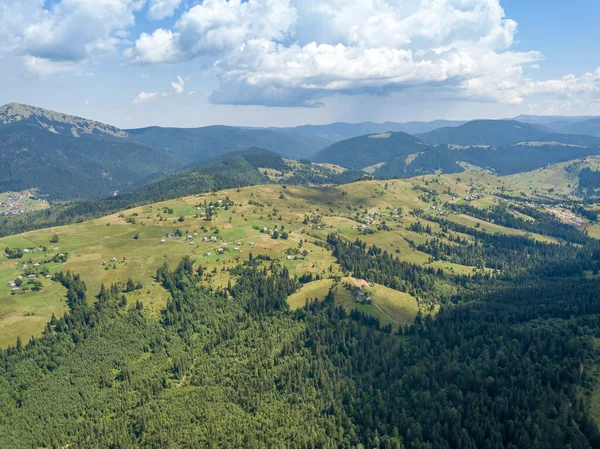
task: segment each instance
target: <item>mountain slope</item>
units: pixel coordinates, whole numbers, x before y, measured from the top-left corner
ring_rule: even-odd
[[[498,146],[514,144],[522,142],[559,142],[564,144],[583,145],[600,145],[600,139],[587,136],[573,135],[557,133],[540,125],[524,123],[508,120],[475,120],[454,128],[446,127],[416,136],[431,144],[478,145]]]
[[[273,151],[281,155],[295,159],[308,158],[332,142],[319,137],[303,135],[294,133],[284,133],[263,129],[248,129],[225,126],[210,126],[199,128],[169,128],[155,127],[127,130],[128,134],[141,143],[166,152],[176,158],[189,163],[222,155],[230,152],[243,150],[253,147],[258,147]]]
[[[400,157],[405,158],[414,153],[419,153],[426,150],[427,145],[419,139],[411,135],[402,132],[392,133],[374,134],[352,138],[334,144],[317,153],[313,158],[315,162],[326,163],[330,163],[350,168],[359,169],[368,167]]]
[[[191,163],[258,146],[292,158],[306,158],[328,145],[330,141],[317,137],[292,133],[283,133],[267,130],[249,130],[231,127],[219,126],[191,129],[162,128],[154,127],[128,132],[106,124],[22,104],[11,103],[0,107],[0,191],[31,189],[35,188],[52,199],[84,199],[105,197],[115,190],[124,190],[150,182],[182,168]]]
[[[75,137],[65,132],[60,135],[29,121],[15,121],[0,127],[0,191],[36,188],[43,194],[49,194],[51,199],[94,198],[107,196],[114,190],[120,190],[153,173],[173,171],[181,165],[177,160],[166,154],[126,138],[113,138],[111,134],[100,138]]]
[[[114,138],[125,139],[128,137],[126,132],[113,126],[90,120],[19,103],[11,103],[4,106],[0,107],[0,125],[7,125],[17,123],[25,124],[31,127],[45,130],[53,134],[64,135],[73,137],[106,138]]]
[[[141,187],[127,195],[134,200],[140,202],[154,201],[190,195],[208,191],[266,183],[268,179],[261,175],[255,167],[245,158],[241,156],[235,156],[209,166],[172,175]]]

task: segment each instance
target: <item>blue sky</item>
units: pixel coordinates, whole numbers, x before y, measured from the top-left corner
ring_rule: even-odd
[[[600,29],[598,25],[600,18],[600,1],[592,0],[505,0],[501,2],[507,16],[515,19],[519,24],[519,30],[517,38],[520,42],[514,47],[520,49],[536,49],[542,52],[546,59],[541,67],[540,74],[549,77],[559,77],[567,73],[582,73],[586,71],[593,72],[600,64]]]
[[[1,0],[0,5],[0,103],[23,102],[99,120],[125,128],[148,126],[200,126],[214,124],[254,126],[282,126],[339,121],[397,121],[445,119],[497,118],[528,114],[600,115],[600,2],[589,0],[330,0],[51,0]]]

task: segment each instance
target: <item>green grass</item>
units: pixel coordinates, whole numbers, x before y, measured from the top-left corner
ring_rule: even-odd
[[[323,300],[329,291],[334,282],[334,279],[321,279],[323,280],[314,281],[303,285],[300,290],[288,297],[288,303],[292,310],[305,306],[307,300],[311,300],[316,298],[320,300]]]
[[[216,287],[225,287],[229,279],[227,270],[245,260],[251,251],[254,255],[265,255],[281,262],[294,274],[313,273],[325,277],[340,274],[341,270],[330,251],[319,245],[330,232],[337,232],[351,240],[358,238],[370,244],[379,246],[401,259],[418,264],[428,264],[429,256],[412,248],[406,239],[422,244],[428,237],[407,230],[408,226],[417,219],[409,213],[415,209],[428,209],[430,204],[423,201],[421,188],[438,191],[438,202],[454,201],[448,190],[463,198],[474,185],[484,192],[485,204],[492,202],[497,189],[502,187],[519,192],[521,187],[510,185],[506,179],[478,173],[463,173],[455,175],[431,175],[408,179],[357,182],[341,186],[322,187],[263,185],[187,197],[135,208],[98,219],[62,227],[41,230],[0,239],[0,248],[47,246],[46,253],[30,253],[22,260],[38,263],[59,253],[69,253],[68,262],[44,264],[51,274],[65,269],[80,273],[93,297],[102,284],[125,283],[129,277],[144,284],[144,288],[133,299],[141,301],[155,314],[164,306],[167,295],[154,281],[155,271],[166,262],[175,266],[184,255],[190,256],[211,275],[204,282]],[[62,287],[46,285],[42,292],[12,296],[7,283],[21,273],[21,261],[7,260],[0,254],[0,346],[5,346],[20,336],[39,335],[51,313],[62,314],[65,309]],[[378,306],[368,306],[372,314],[379,314],[383,323],[410,321],[415,308],[394,309],[391,293],[379,288],[373,295]],[[216,201],[230,197],[236,204],[227,211],[221,209],[211,223],[195,216],[197,203]],[[478,221],[470,217],[452,215],[448,218],[470,226],[479,225],[481,230],[518,235],[522,232]],[[367,213],[379,214],[371,226],[373,230],[384,219],[391,230],[363,236],[355,227],[365,220]],[[326,281],[314,286],[306,287],[291,301],[303,305],[306,295],[324,296]],[[274,240],[253,228],[283,226],[289,234],[289,240]],[[454,274],[470,274],[474,268],[438,261],[430,265]],[[197,231],[193,246],[183,238],[166,239],[166,235],[178,230],[192,234]],[[290,247],[308,251],[304,260],[287,260],[286,252]],[[322,218],[320,229],[303,224],[304,218],[316,214]],[[218,243],[201,241],[206,236],[218,235]],[[399,218],[392,218],[394,208],[402,208]],[[48,242],[55,233],[60,237],[56,245]],[[230,251],[218,255],[217,248],[227,247]],[[163,213],[165,206],[174,210],[172,214]],[[439,225],[430,223],[434,232],[439,232]],[[343,289],[338,288],[338,294],[344,298]],[[178,221],[179,216],[185,217],[183,222]],[[126,221],[135,218],[135,224]]]
[[[356,309],[364,313],[377,317],[382,325],[392,324],[393,328],[397,329],[400,325],[412,323],[419,310],[418,301],[409,294],[391,289],[382,285],[372,283],[370,287],[362,289],[372,298],[372,304],[365,304],[355,303],[351,289],[349,288],[350,282],[349,278],[345,278],[336,286],[335,293],[336,303],[342,305],[346,310],[350,311]]]

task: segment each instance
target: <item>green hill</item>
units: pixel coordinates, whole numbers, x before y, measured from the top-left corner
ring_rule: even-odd
[[[600,433],[593,414],[599,403],[597,337],[599,333],[599,244],[591,235],[595,225],[575,226],[562,221],[568,210],[536,203],[540,198],[502,178],[475,173],[315,187],[267,185],[213,192],[146,205],[93,220],[1,239],[0,265],[0,448],[132,449],[234,447],[445,449],[452,447],[513,449],[548,448],[593,449],[600,445]],[[247,159],[237,156],[210,171],[225,174]]]
[[[330,163],[350,168],[361,169],[375,165],[382,162],[387,162],[400,157],[405,158],[414,153],[418,153],[426,150],[429,147],[419,139],[411,135],[401,132],[389,132],[387,133],[366,135],[345,140],[334,144],[324,149],[315,155],[313,161],[321,163]]]
[[[230,152],[222,155],[200,160],[187,165],[183,170],[189,170],[204,167],[218,163],[230,158],[239,156],[245,159],[255,168],[268,168],[280,170],[284,170],[287,166],[282,156],[272,151],[257,147],[254,147],[243,150]]]

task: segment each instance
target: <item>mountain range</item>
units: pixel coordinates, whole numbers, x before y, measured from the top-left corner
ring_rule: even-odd
[[[431,144],[480,145],[494,146],[516,144],[520,142],[560,142],[566,144],[594,146],[600,144],[600,139],[589,136],[558,133],[553,129],[540,125],[520,122],[512,120],[475,120],[457,127],[445,127],[417,135],[421,139]]]
[[[371,134],[390,132],[402,132],[410,134],[422,133],[443,127],[449,127],[463,125],[465,121],[436,120],[429,122],[421,122],[415,121],[404,123],[389,122],[379,123],[368,122],[352,123],[339,122],[323,125],[305,125],[289,128],[266,128],[271,130],[288,133],[292,133],[315,136],[328,140],[332,142],[337,142],[355,137]]]
[[[253,147],[258,147],[279,153],[283,156],[295,159],[309,158],[321,149],[332,143],[330,140],[315,136],[296,133],[281,133],[266,129],[249,129],[226,126],[210,126],[199,128],[168,128],[154,127],[125,130],[130,138],[156,149],[163,151],[178,160],[186,164],[236,151],[247,149]]]
[[[54,200],[99,198],[109,196],[114,191],[127,190],[146,182],[177,172],[192,163],[257,146],[294,159],[308,158],[332,142],[315,136],[259,129],[251,130],[236,127],[216,126],[191,129],[183,129],[154,127],[134,130],[123,130],[106,124],[26,105],[11,103],[0,108],[0,191],[35,189]]]
[[[251,149],[262,151],[267,150],[289,159],[304,160],[334,164],[350,169],[352,179],[362,176],[362,169],[378,178],[404,177],[437,172],[458,172],[473,166],[500,174],[509,174],[538,168],[546,164],[599,154],[600,144],[600,119],[588,117],[550,117],[522,116],[520,120],[441,121],[398,123],[334,123],[327,125],[308,125],[291,128],[249,128],[225,126],[212,126],[197,128],[169,128],[155,127],[123,130],[113,126],[86,119],[22,104],[11,103],[0,108],[0,191],[35,189],[52,200],[88,199],[108,197],[115,191],[137,191],[145,185],[176,178],[180,172],[189,177],[190,170],[222,163]],[[309,183],[313,176],[305,171],[299,179]],[[237,172],[249,160],[235,165]],[[254,173],[246,179],[257,180]]]
[[[539,125],[506,120],[476,120],[454,127],[446,127],[414,136],[404,133],[382,133],[354,138],[336,143],[316,154],[313,160],[323,163],[332,163],[355,169],[366,169],[378,178],[405,177],[438,172],[452,173],[462,171],[466,165],[471,168],[477,167],[503,175],[532,170],[547,164],[600,154],[600,139],[592,136],[564,134]]]

